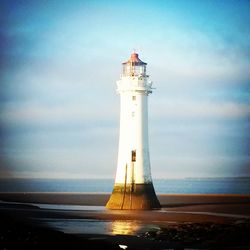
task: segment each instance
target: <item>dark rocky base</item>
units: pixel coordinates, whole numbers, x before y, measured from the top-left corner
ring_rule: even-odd
[[[227,249],[237,250],[244,249],[250,249],[250,220],[239,220],[235,222],[230,224],[204,223],[185,223],[173,225],[169,225],[168,227],[164,227],[157,231],[153,232],[147,232],[140,237],[149,238],[158,241],[162,241],[174,243],[179,245],[181,249],[187,248],[198,249],[214,249],[212,250]]]
[[[161,208],[161,206],[158,200],[152,183],[149,183],[145,184],[127,184],[126,189],[124,185],[125,184],[115,184],[112,194],[107,204],[106,203],[106,207],[110,209],[125,210],[146,210],[157,209]]]

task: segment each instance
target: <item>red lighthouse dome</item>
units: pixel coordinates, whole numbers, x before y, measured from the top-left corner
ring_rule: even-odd
[[[127,61],[123,63],[123,76],[146,76],[146,66],[148,64],[139,59],[139,57],[137,53],[132,53],[130,59]]]

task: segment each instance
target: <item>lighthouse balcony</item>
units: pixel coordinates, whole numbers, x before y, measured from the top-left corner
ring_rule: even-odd
[[[145,85],[146,86],[141,87],[135,86],[119,86],[117,87],[117,91],[118,93],[122,92],[133,91],[138,92],[142,92],[147,94],[152,93],[152,88]]]
[[[122,78],[121,80],[117,81],[117,87],[123,89],[137,88],[150,89],[152,88],[152,81],[149,80],[144,78],[140,79],[141,78]]]

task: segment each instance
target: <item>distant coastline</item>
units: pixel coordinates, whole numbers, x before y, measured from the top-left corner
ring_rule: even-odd
[[[45,180],[43,179],[50,180],[113,180],[113,178],[100,178],[96,177],[90,178],[84,177],[74,178],[70,178],[62,177],[64,178],[58,177],[59,178],[51,177],[27,177],[19,176],[21,177],[13,176],[0,176],[0,180],[5,179],[16,179],[33,180],[40,179]],[[217,179],[250,179],[250,176],[219,176],[211,177],[213,176],[209,176],[207,177],[182,177],[156,178],[152,178],[155,180],[177,180],[194,179]]]
[[[74,192],[97,193],[111,193],[113,188],[114,180],[112,179],[77,179],[33,178],[1,178],[0,183],[0,192]],[[153,179],[156,193],[160,194],[250,194],[250,177],[218,177],[194,178],[188,177],[190,178],[170,179]]]

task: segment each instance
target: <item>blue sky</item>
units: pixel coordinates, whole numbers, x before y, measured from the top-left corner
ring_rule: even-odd
[[[115,177],[119,130],[119,97],[115,92],[116,84],[121,72],[121,63],[127,60],[134,48],[139,54],[141,59],[148,63],[148,71],[156,89],[149,99],[149,132],[152,175],[156,178],[164,177],[169,178],[227,176],[250,176],[249,140],[250,120],[250,1],[72,1],[11,1],[1,1],[0,8],[2,14],[0,18],[0,63],[1,67],[0,112],[1,139],[0,146],[0,176],[20,177],[87,178]]]

